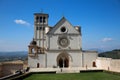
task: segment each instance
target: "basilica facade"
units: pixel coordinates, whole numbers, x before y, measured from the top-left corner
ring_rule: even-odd
[[[53,26],[49,26],[48,21],[49,15],[44,13],[35,13],[34,16],[34,37],[29,46],[28,47],[29,50],[28,55],[28,66],[31,68],[53,68],[58,67],[62,68],[79,67],[87,67],[85,66],[92,67],[96,67],[96,63],[95,61],[98,55],[96,51],[83,51],[82,48],[82,40],[81,27],[79,26],[74,26],[64,17],[63,17]]]

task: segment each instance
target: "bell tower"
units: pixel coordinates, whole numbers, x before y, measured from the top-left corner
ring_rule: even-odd
[[[41,47],[45,47],[45,41],[46,43],[45,39],[46,41],[46,36],[45,29],[48,25],[48,19],[49,15],[44,13],[35,13],[34,16],[34,40],[37,42],[37,46]]]

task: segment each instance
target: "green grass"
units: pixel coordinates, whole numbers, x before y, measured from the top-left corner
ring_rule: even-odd
[[[23,80],[120,80],[120,76],[107,73],[101,72],[94,72],[90,73],[78,73],[64,74],[33,74],[25,79]]]

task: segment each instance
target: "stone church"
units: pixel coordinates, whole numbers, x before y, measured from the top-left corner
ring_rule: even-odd
[[[64,17],[63,17],[53,26],[49,26],[48,21],[49,15],[44,13],[35,13],[34,16],[34,37],[29,46],[28,45],[29,50],[28,57],[28,66],[31,68],[53,68],[58,67],[62,68],[79,67],[87,67],[85,66],[92,67],[96,67],[96,63],[95,61],[98,55],[99,54],[95,51],[83,51],[82,48],[82,40],[81,27],[79,26],[74,26]]]

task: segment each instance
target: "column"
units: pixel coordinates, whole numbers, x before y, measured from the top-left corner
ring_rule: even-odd
[[[64,64],[64,62],[65,58],[63,57],[62,56],[63,64],[63,69],[64,67],[65,62]]]

